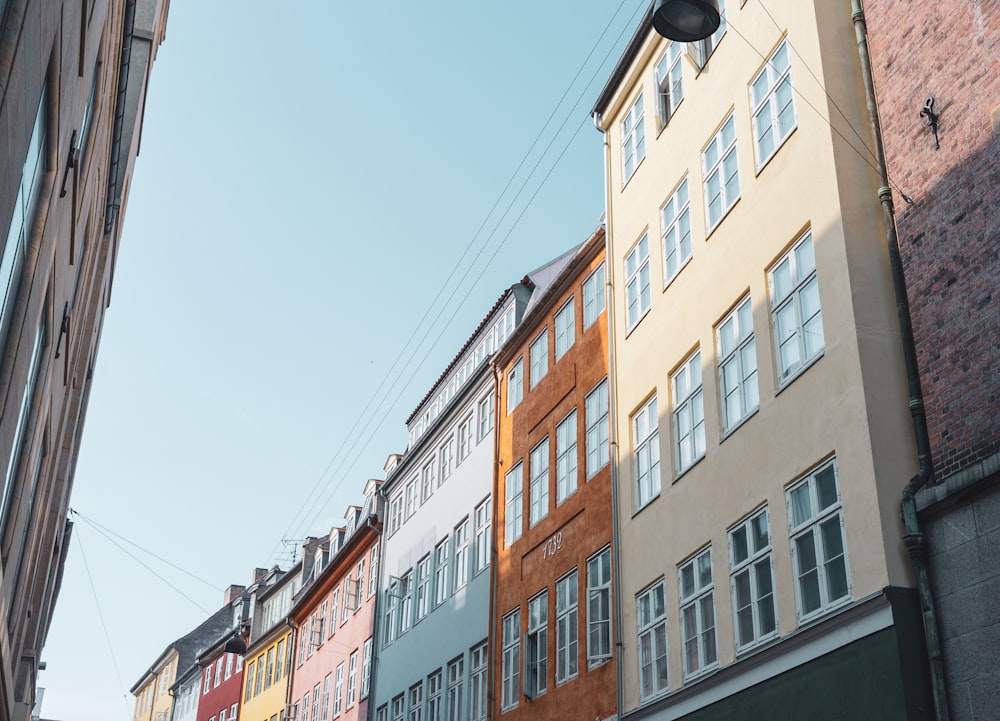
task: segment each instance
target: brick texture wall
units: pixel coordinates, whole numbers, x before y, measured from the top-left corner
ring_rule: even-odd
[[[937,477],[939,481],[975,462],[1000,451],[1000,105],[1000,3],[983,0],[955,0],[945,3],[869,0],[865,6],[874,75],[883,128],[889,174],[893,183],[899,236],[906,276]],[[939,115],[940,149],[935,149],[933,137],[920,111],[932,95]],[[904,203],[899,191],[913,198],[913,204]]]

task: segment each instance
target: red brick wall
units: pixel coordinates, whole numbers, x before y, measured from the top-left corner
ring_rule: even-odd
[[[865,4],[871,54],[890,178],[897,187],[894,193],[901,250],[903,258],[936,471],[939,480],[984,457],[1000,451],[1000,147],[1000,3],[960,0],[945,3],[869,0]],[[940,150],[934,148],[934,139],[920,111],[929,96],[933,96],[939,120]],[[905,204],[898,191],[908,194],[914,202]]]

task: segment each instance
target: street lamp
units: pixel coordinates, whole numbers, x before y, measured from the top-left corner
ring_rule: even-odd
[[[686,42],[702,40],[712,35],[720,27],[721,18],[717,0],[656,0],[654,4],[652,23],[657,33],[671,40]]]

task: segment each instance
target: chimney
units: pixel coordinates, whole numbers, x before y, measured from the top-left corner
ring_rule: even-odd
[[[224,605],[229,605],[243,593],[246,589],[246,587],[241,585],[233,584],[226,589],[224,596]]]
[[[253,574],[253,584],[257,584],[266,577],[269,572],[267,568],[258,568],[260,567],[254,569]]]

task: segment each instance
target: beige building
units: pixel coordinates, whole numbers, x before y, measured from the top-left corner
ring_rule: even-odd
[[[705,42],[673,43],[654,33],[648,11],[593,109],[605,139],[614,462],[619,537],[615,568],[620,601],[620,709],[624,718],[915,718],[926,704],[921,630],[899,519],[900,492],[916,468],[898,331],[850,3],[846,0],[726,0],[721,28]]]
[[[5,622],[0,637],[0,721],[27,720],[34,702],[36,676],[59,589],[71,531],[67,512],[105,311],[111,302],[112,277],[121,235],[121,222],[138,147],[149,70],[165,31],[169,0],[0,0],[0,377],[0,465],[5,470],[0,510],[0,612]]]

